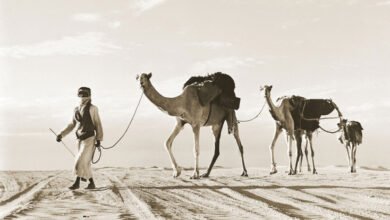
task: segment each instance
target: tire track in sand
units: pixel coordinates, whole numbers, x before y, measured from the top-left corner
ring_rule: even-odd
[[[40,191],[52,180],[62,173],[63,172],[61,172],[51,176],[50,176],[39,181],[33,184],[22,191],[17,193],[11,197],[5,200],[0,203],[0,219],[2,219],[11,214],[17,210],[22,208],[25,204],[34,199],[35,195]]]
[[[118,195],[130,212],[140,219],[157,219],[150,209],[147,204],[139,199],[123,182],[119,180],[116,176],[108,174],[103,174],[105,175],[110,179],[115,186],[117,190],[116,192],[113,192]]]

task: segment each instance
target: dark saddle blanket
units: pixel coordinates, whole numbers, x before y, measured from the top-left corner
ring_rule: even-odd
[[[218,103],[218,104],[227,108],[234,109],[239,109],[240,103],[240,98],[236,97],[234,90],[235,86],[234,80],[229,75],[219,72],[216,73],[207,75],[208,76],[194,76],[185,82],[183,89],[187,86],[196,86],[198,90],[197,90],[200,103],[203,105],[206,105],[212,102]]]
[[[307,99],[303,97],[299,96],[292,96],[290,97],[285,97],[289,102],[292,107],[293,107],[291,113],[294,121],[294,125],[295,129],[302,129],[306,130],[313,131],[319,128],[319,120],[315,120],[324,115],[329,115],[335,108],[335,107],[332,101],[328,99]]]

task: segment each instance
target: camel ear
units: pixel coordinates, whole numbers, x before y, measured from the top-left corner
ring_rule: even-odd
[[[272,85],[269,86],[270,90],[274,87]]]
[[[151,73],[147,74],[147,78],[150,79],[152,77],[152,73],[150,72]]]
[[[217,96],[221,94],[221,89],[217,86],[209,82],[208,83],[204,83],[204,85],[199,87],[197,91],[197,92],[199,99],[201,105],[203,106],[207,105],[214,100]]]
[[[260,86],[260,91],[262,91],[266,88],[264,86]]]
[[[136,80],[139,80],[140,77],[138,73],[136,76]]]

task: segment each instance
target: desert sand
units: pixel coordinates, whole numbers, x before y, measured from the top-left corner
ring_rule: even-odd
[[[0,218],[11,219],[17,218],[22,219],[390,219],[390,171],[384,168],[369,168],[359,167],[357,173],[353,174],[349,173],[346,167],[319,167],[317,176],[306,171],[294,176],[289,176],[285,173],[286,167],[279,167],[279,173],[270,176],[267,168],[252,168],[248,170],[250,177],[240,177],[241,170],[237,168],[215,168],[208,179],[190,180],[191,170],[185,169],[180,177],[175,179],[171,177],[172,170],[165,168],[154,167],[146,168],[104,168],[96,169],[94,175],[97,186],[96,190],[84,190],[87,184],[83,182],[80,189],[73,191],[66,189],[73,181],[73,177],[70,171],[6,171],[0,172]]]

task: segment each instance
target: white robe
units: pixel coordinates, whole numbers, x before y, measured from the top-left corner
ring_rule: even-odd
[[[88,138],[84,140],[79,140],[78,145],[78,152],[76,156],[75,160],[74,171],[73,169],[74,174],[80,177],[87,179],[92,178],[92,172],[91,165],[93,153],[95,149],[95,140],[103,141],[103,130],[97,107],[91,104],[90,109],[90,113],[93,124],[95,128],[96,135]],[[70,124],[59,134],[64,137],[70,133],[79,123],[75,118],[74,113]]]

